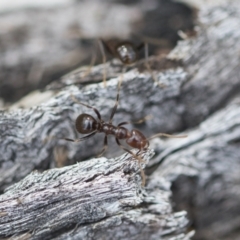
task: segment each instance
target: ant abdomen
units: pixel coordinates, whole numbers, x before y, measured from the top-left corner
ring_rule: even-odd
[[[76,128],[79,133],[85,134],[90,133],[94,131],[98,128],[98,123],[95,118],[88,114],[80,114],[77,118],[75,124]]]
[[[126,143],[130,146],[134,148],[136,148],[140,150],[144,149],[144,148],[148,147],[149,143],[145,136],[139,131],[135,129],[133,129],[130,133],[131,135],[128,139],[127,137]]]

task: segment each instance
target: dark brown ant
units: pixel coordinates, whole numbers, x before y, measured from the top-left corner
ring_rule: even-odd
[[[106,56],[104,48],[105,49],[106,49],[108,53],[120,60],[123,64],[124,65],[131,65],[137,61],[138,59],[138,51],[145,45],[141,43],[139,46],[135,46],[133,43],[128,40],[111,39],[107,40],[100,39],[99,42],[100,52],[101,50],[103,64],[106,65]],[[106,86],[106,66],[105,68],[104,66],[103,74],[103,81],[105,88]]]
[[[97,120],[92,116],[86,113],[80,114],[77,118],[75,122],[75,126],[77,131],[82,134],[88,134],[88,135],[78,139],[74,139],[64,138],[65,140],[73,142],[79,142],[87,139],[93,136],[97,133],[105,133],[104,146],[102,150],[99,155],[100,156],[105,152],[108,146],[108,142],[107,139],[108,135],[114,135],[117,144],[124,150],[129,153],[136,158],[139,162],[142,178],[142,184],[145,185],[145,176],[140,163],[145,162],[142,158],[138,156],[139,153],[147,149],[149,145],[149,140],[158,136],[172,137],[181,138],[187,136],[174,136],[162,133],[157,134],[152,137],[148,139],[138,130],[134,129],[130,131],[126,128],[122,126],[131,123],[129,122],[122,122],[115,126],[112,124],[113,118],[116,112],[118,106],[119,100],[119,94],[121,83],[119,80],[117,95],[115,104],[112,110],[110,118],[108,123],[103,120],[100,113],[96,108],[86,104],[80,102],[72,96],[73,100],[78,103],[86,107],[91,109],[95,112],[97,116]],[[138,149],[138,152],[135,154],[130,150],[126,148],[121,144],[119,140],[126,140],[126,142],[130,147]]]
[[[132,42],[128,40],[116,40],[118,39],[105,40],[101,39],[102,44],[103,44],[107,51],[115,57],[119,59],[124,65],[130,65],[134,63],[138,60],[139,56],[138,55],[139,50],[144,47],[144,44],[142,42],[141,44],[137,46]]]
[[[156,78],[153,74],[150,66],[148,62],[148,46],[147,42],[151,43],[151,42],[155,45],[159,44],[156,39],[154,43],[154,41],[146,37],[146,41],[142,42],[138,45],[135,43],[129,40],[110,39],[108,40],[99,39],[98,41],[100,50],[102,57],[102,61],[104,65],[103,68],[103,83],[105,88],[106,86],[107,73],[106,64],[107,59],[105,52],[107,52],[113,56],[121,61],[124,66],[130,66],[136,63],[139,59],[139,52],[144,46],[145,54],[145,66],[151,74],[154,81],[161,87],[165,87],[165,85],[157,82],[159,81]],[[62,77],[63,81],[67,78],[80,78],[80,80],[75,80],[73,84],[78,83],[86,83],[86,80],[84,80],[91,72],[93,66],[94,66],[97,56],[93,51],[91,61],[89,65],[85,70],[77,69],[73,71]],[[123,69],[123,72],[127,70]]]
[[[126,66],[135,64],[139,58],[139,52],[144,46],[145,54],[145,66],[151,74],[154,81],[161,87],[165,87],[165,85],[160,83],[158,83],[158,81],[154,75],[153,74],[150,66],[148,62],[148,45],[145,41],[143,44],[143,42],[138,45],[137,45],[132,42],[128,40],[122,40],[114,39],[106,40],[100,39],[99,43],[100,49],[102,56],[104,65],[106,62],[106,57],[105,53],[104,48],[108,51],[107,52],[118,59]],[[105,67],[103,74],[103,79],[104,85],[106,88],[106,69]]]

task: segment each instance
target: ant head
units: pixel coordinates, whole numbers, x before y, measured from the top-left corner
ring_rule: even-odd
[[[134,45],[129,42],[123,42],[116,47],[116,52],[118,56],[118,57],[122,62],[124,64],[131,64],[135,62],[136,62],[137,58],[137,52],[134,46]]]
[[[88,114],[80,114],[77,118],[75,124],[76,128],[78,132],[84,134],[91,133],[96,130],[97,130],[98,126],[98,123],[96,119],[90,115]]]

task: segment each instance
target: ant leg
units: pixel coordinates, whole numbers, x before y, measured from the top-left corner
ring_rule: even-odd
[[[137,153],[136,152],[137,157],[140,153],[142,150],[142,152],[146,152],[146,151],[148,148],[150,144],[148,140],[146,144],[146,145],[143,149],[139,149]]]
[[[124,150],[130,154],[136,159],[138,160],[138,162],[141,174],[142,180],[142,186],[145,186],[146,179],[145,174],[141,166],[141,163],[146,161],[143,160],[143,159],[135,154],[130,150],[126,148],[121,144],[117,138],[115,138],[117,144]]]
[[[147,69],[150,73],[152,78],[161,88],[165,87],[166,86],[162,83],[158,83],[158,81],[155,75],[154,75],[152,70],[149,64],[148,55],[148,44],[146,43],[144,44],[145,56],[145,65]]]
[[[148,138],[148,140],[150,140],[157,137],[161,137],[174,138],[185,138],[189,135],[172,135],[163,133],[160,133],[156,134]]]
[[[140,45],[136,47],[137,50],[141,50],[145,45],[143,42],[141,43],[140,44]]]
[[[112,120],[117,109],[119,101],[119,94],[122,81],[122,75],[120,79],[120,81],[119,79],[117,94],[116,101],[114,107],[113,107],[111,115],[109,120],[109,124],[112,124]]]
[[[131,122],[122,122],[117,125],[120,126],[128,124],[139,124],[146,121],[147,120],[152,119],[153,116],[152,115],[148,115],[143,118],[137,121]]]
[[[104,142],[104,146],[102,150],[98,155],[98,157],[101,157],[105,151],[106,151],[108,146],[107,135],[105,135]]]
[[[102,121],[101,116],[101,115],[97,109],[96,108],[89,105],[83,103],[77,100],[76,97],[71,94],[71,97],[73,101],[77,103],[93,110],[96,114],[99,120]]]
[[[118,127],[121,126],[132,123],[130,122],[122,122],[117,125]]]
[[[101,40],[98,40],[98,42],[100,50],[102,56],[102,60],[104,65],[103,74],[103,80],[104,86],[105,88],[107,84],[106,83],[106,55],[104,49],[103,44]]]
[[[93,50],[92,55],[92,56],[90,64],[88,68],[85,73],[84,72],[83,78],[87,76],[91,73],[92,68],[94,65],[96,61],[96,55]]]
[[[153,116],[152,115],[148,115],[142,118],[137,121],[131,122],[134,124],[140,124],[144,122],[153,118]]]
[[[64,140],[74,142],[79,142],[87,139],[91,137],[97,133],[97,131],[94,131],[94,132],[84,137],[77,139],[76,139],[63,138]]]

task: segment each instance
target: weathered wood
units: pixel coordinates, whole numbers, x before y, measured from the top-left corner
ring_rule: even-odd
[[[83,112],[94,113],[88,109],[73,101],[71,97],[71,94],[81,101],[94,106],[99,110],[105,120],[108,120],[112,108],[115,102],[118,81],[120,77],[108,81],[108,87],[104,88],[102,83],[90,85],[84,87],[80,89],[75,86],[71,86],[67,87],[58,93],[48,101],[41,105],[27,109],[12,110],[2,113],[1,124],[1,135],[4,136],[0,148],[2,154],[0,162],[2,163],[0,171],[1,180],[0,185],[2,190],[14,181],[18,180],[25,176],[34,169],[44,169],[48,168],[50,164],[54,164],[53,159],[53,153],[56,148],[66,147],[68,163],[81,159],[82,160],[96,155],[100,152],[103,145],[103,139],[102,135],[90,139],[79,144],[70,143],[60,139],[65,137],[74,138],[78,136],[75,131],[74,122],[78,114]],[[167,74],[170,79],[165,81],[166,84],[174,84],[167,88],[161,89],[154,84],[149,73],[140,75],[135,69],[123,75],[124,79],[120,95],[120,104],[118,112],[114,118],[115,123],[125,120],[136,120],[152,113],[151,108],[156,107],[160,102],[179,95],[181,86],[186,79],[186,75],[182,69],[172,70]],[[119,147],[115,144],[110,142],[108,153],[115,153],[119,152]],[[152,123],[156,128],[158,124],[155,118]],[[152,107],[147,107],[150,102],[152,102]],[[91,149],[91,151],[84,151],[84,149]],[[173,113],[175,116],[179,113]],[[142,98],[145,94],[146,98]]]
[[[182,60],[181,66],[167,69],[154,73],[161,83],[165,84],[166,88],[161,88],[156,85],[147,71],[140,74],[138,70],[134,69],[123,75],[124,81],[120,97],[120,106],[115,118],[116,122],[124,120],[135,120],[150,114],[154,117],[139,128],[148,136],[160,132],[174,132],[186,129],[200,122],[210,114],[223,106],[233,97],[238,94],[240,84],[238,67],[239,65],[238,44],[240,36],[237,27],[239,23],[238,6],[230,6],[226,8],[216,7],[203,12],[200,19],[205,25],[199,26],[198,35],[194,38],[183,41],[176,47],[169,57]],[[78,88],[74,86],[66,87],[46,103],[37,107],[16,111],[4,112],[1,121],[1,135],[3,139],[1,146],[1,178],[0,185],[2,190],[11,183],[20,179],[34,169],[46,169],[49,165],[53,165],[52,156],[55,148],[62,147],[66,149],[68,161],[73,162],[78,158],[85,159],[95,155],[100,151],[102,143],[99,136],[84,142],[77,146],[56,139],[64,137],[74,137],[76,133],[73,126],[77,114],[88,110],[72,102],[70,95],[73,94],[80,100],[97,107],[106,120],[115,100],[117,79],[113,79],[108,81],[108,88],[103,88],[102,84],[94,84]],[[222,27],[229,18],[233,22],[226,33],[222,33]],[[111,148],[108,156],[112,156],[110,151],[116,152],[118,148],[111,144]],[[94,67],[93,72],[99,72],[102,67]],[[90,147],[92,152],[81,151],[86,147]],[[224,23],[216,25],[222,18]],[[100,141],[98,146],[94,140]],[[223,58],[224,63],[218,61]],[[71,83],[71,79],[65,79]],[[216,19],[212,18],[213,13]],[[231,39],[234,34],[234,41]]]
[[[124,155],[115,159],[98,158],[83,162],[67,167],[49,170],[42,173],[35,171],[23,180],[9,188],[4,194],[0,196],[0,237],[7,236],[17,236],[21,233],[28,233],[28,238],[35,239],[76,239],[137,239],[145,239],[150,236],[151,240],[157,238],[166,239],[189,239],[189,237],[183,233],[187,223],[186,212],[173,213],[169,200],[170,194],[170,184],[162,179],[162,181],[150,181],[146,190],[141,186],[140,173],[138,161],[128,154]],[[153,150],[149,150],[141,155],[147,163],[153,154]]]
[[[97,44],[96,39],[101,38],[130,38],[132,34],[137,36],[138,41],[143,40],[138,37],[139,33],[157,38],[163,47],[168,49],[174,45],[179,37],[177,33],[177,29],[188,29],[193,26],[191,9],[184,5],[170,1],[157,1],[155,9],[151,9],[151,14],[149,14],[149,9],[142,6],[142,1],[135,1],[128,4],[120,4],[119,1],[110,1],[106,0],[96,1],[60,1],[59,5],[57,0],[51,1],[40,1],[40,5],[35,1],[24,0],[24,2],[15,2],[19,7],[22,3],[27,7],[18,9],[15,4],[9,3],[10,7],[16,7],[15,11],[4,10],[3,3],[0,7],[0,48],[1,52],[0,59],[0,99],[9,103],[17,100],[34,89],[42,88],[52,81],[74,69],[78,66],[88,65],[94,55],[97,56],[97,62],[102,61]],[[182,19],[178,23],[177,28],[167,19],[176,14]]]
[[[98,49],[94,41],[94,39],[101,37],[122,36],[129,37],[133,22],[138,21],[143,18],[137,7],[122,6],[120,10],[121,14],[115,14],[119,8],[119,4],[113,3],[107,1],[95,2],[81,1],[83,2],[69,1],[62,6],[60,5],[51,6],[47,3],[45,8],[25,8],[0,14],[1,29],[0,36],[0,48],[1,52],[0,61],[0,97],[9,102],[15,101],[34,89],[38,89],[43,87],[53,79],[57,79],[80,64],[89,64],[91,57]],[[110,18],[106,20],[107,15],[110,14]],[[90,41],[86,41],[86,39],[93,39]],[[98,16],[106,16],[104,18]],[[103,29],[102,25],[106,26]]]
[[[178,143],[178,146],[171,141],[166,143],[164,151],[153,160],[155,164],[164,160],[163,164],[150,176],[154,179],[160,176],[173,182],[173,197],[174,201],[177,205],[177,210],[187,210],[190,218],[193,222],[196,230],[196,239],[239,239],[239,227],[240,189],[239,183],[240,179],[240,151],[239,147],[240,137],[240,98],[238,98],[222,110],[216,113],[204,122],[196,129],[188,132],[188,138]]]
[[[186,212],[174,213],[169,200],[171,193],[170,188],[172,183],[173,196],[177,210],[187,210],[196,230],[196,239],[225,239],[238,239],[239,228],[238,219],[239,199],[239,152],[240,114],[238,97],[240,88],[239,74],[240,6],[236,0],[230,3],[211,7],[206,5],[199,11],[199,23],[196,36],[181,41],[166,59],[153,58],[150,63],[159,82],[165,84],[166,88],[161,88],[153,81],[150,73],[136,68],[131,69],[122,75],[123,81],[120,96],[120,105],[115,118],[116,122],[134,120],[150,114],[155,117],[139,127],[147,136],[159,132],[175,132],[185,130],[190,136],[186,139],[156,140],[151,143],[157,155],[147,164],[151,175],[145,190],[140,187],[139,167],[135,161],[126,155],[119,159],[110,158],[119,154],[119,149],[110,142],[107,155],[110,159],[91,160],[68,167],[49,170],[49,172],[28,174],[35,169],[43,170],[51,167],[64,165],[90,158],[100,152],[103,143],[102,136],[97,136],[79,144],[68,143],[60,139],[64,137],[74,138],[78,136],[74,128],[74,120],[79,113],[91,111],[74,102],[71,98],[71,94],[81,101],[99,108],[103,118],[107,120],[115,100],[117,83],[121,76],[122,70],[115,67],[105,89],[102,83],[89,84],[85,86],[72,84],[78,80],[79,75],[69,75],[61,80],[59,91],[46,90],[50,97],[46,102],[31,108],[3,111],[0,121],[1,136],[0,187],[1,191],[11,186],[1,197],[0,230],[1,236],[19,236],[40,239],[44,238],[69,239],[85,238],[90,239],[124,239],[128,238],[133,239],[189,239],[193,233],[186,234]],[[100,199],[108,196],[109,201],[99,200],[97,208],[95,202],[96,198],[91,191],[95,188],[102,189],[108,186],[117,187],[117,197],[110,191],[105,194],[99,190]],[[89,182],[83,179],[88,172],[84,170],[87,165],[96,166],[95,172],[96,178],[90,178]],[[38,212],[38,207],[42,207],[46,211],[39,216],[44,224],[39,226],[31,214]],[[87,195],[79,196],[85,184],[89,186],[83,190],[89,193],[90,201],[80,207]],[[102,66],[92,68],[91,76],[101,76]],[[132,198],[127,202],[121,203],[129,193]],[[128,166],[130,172],[124,173],[124,166]],[[10,186],[26,176],[28,177],[15,185]],[[27,198],[32,205],[23,205]],[[31,200],[25,193],[37,197]],[[145,157],[150,159],[150,149]],[[30,216],[25,222],[20,218]],[[95,208],[90,215],[86,211]],[[114,167],[113,173],[106,170]],[[13,225],[8,225],[6,221],[11,221]],[[30,187],[24,190],[24,184]],[[56,191],[56,195],[51,195],[52,191]],[[168,68],[162,63],[169,63]],[[74,185],[74,178],[79,183]],[[61,185],[53,185],[59,183],[61,177]],[[117,177],[119,185],[114,181]],[[28,210],[30,206],[37,208]],[[14,205],[8,205],[10,200]],[[214,116],[208,117],[215,112]]]

